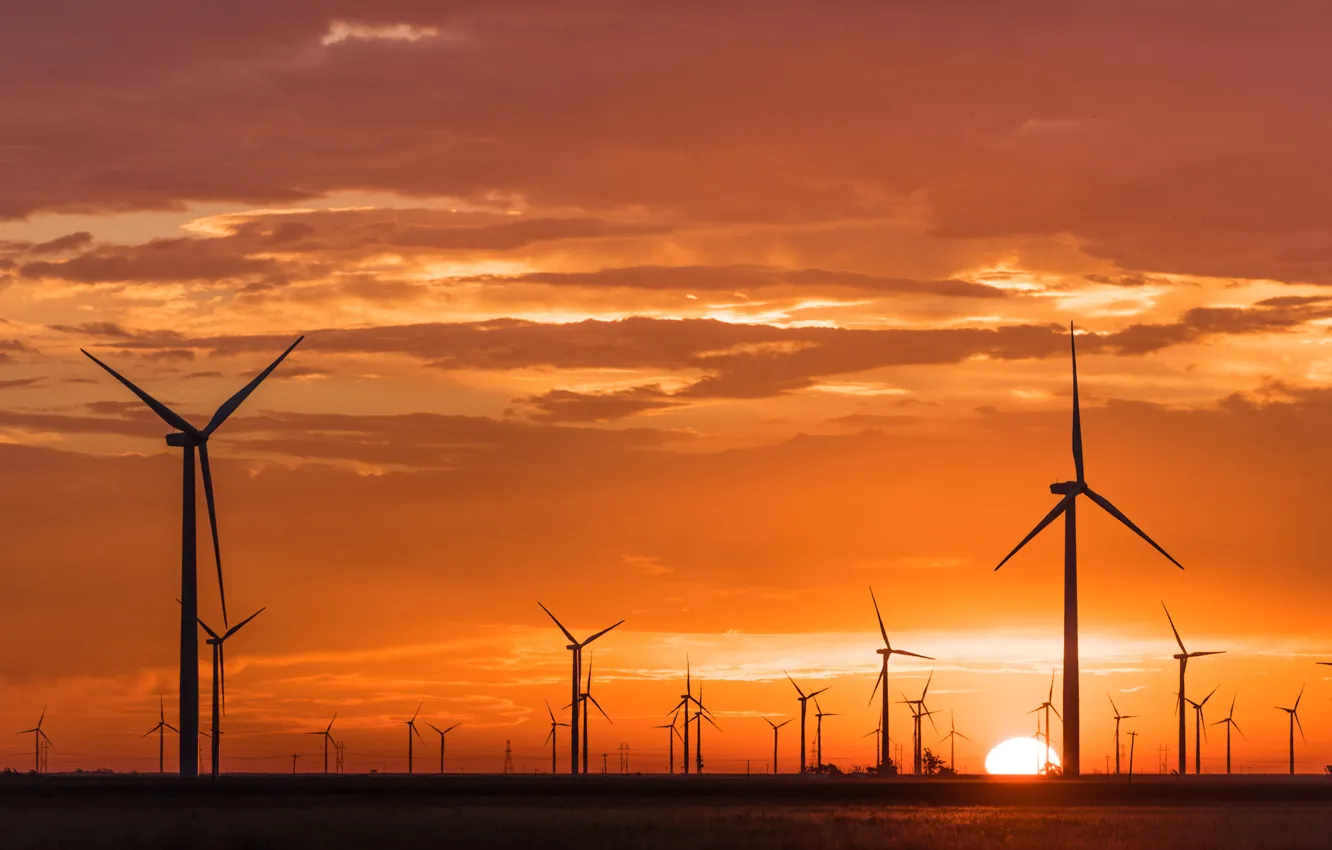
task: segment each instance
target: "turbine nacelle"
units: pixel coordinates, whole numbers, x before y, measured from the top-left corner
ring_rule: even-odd
[[[1057,482],[1050,485],[1050,492],[1053,494],[1076,496],[1084,492],[1087,488],[1085,482],[1070,481],[1068,482]]]
[[[184,448],[189,447],[194,447],[206,442],[207,437],[199,434],[192,434],[179,432],[176,432],[166,435],[165,440],[168,446]]]

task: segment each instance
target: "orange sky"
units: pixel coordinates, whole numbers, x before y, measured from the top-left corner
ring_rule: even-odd
[[[155,769],[156,694],[174,704],[179,472],[162,424],[77,352],[87,348],[199,422],[301,332],[307,341],[219,433],[212,448],[232,614],[269,609],[231,643],[225,768],[276,771],[318,762],[318,730],[336,710],[351,770],[404,767],[403,720],[422,699],[426,719],[465,723],[449,740],[452,766],[496,770],[511,739],[519,770],[547,767],[545,701],[567,702],[567,655],[538,598],[579,634],[628,620],[596,645],[597,696],[616,722],[592,721],[594,754],[628,743],[635,770],[664,766],[663,713],[677,701],[687,655],[724,730],[704,738],[709,770],[763,769],[772,743],[762,716],[798,710],[782,670],[827,691],[824,757],[845,767],[872,762],[877,635],[866,587],[874,584],[895,644],[938,658],[932,693],[972,739],[957,755],[974,772],[993,743],[1027,733],[1060,658],[1061,532],[1052,529],[997,575],[991,568],[1052,505],[1048,483],[1069,477],[1067,322],[1078,323],[1089,480],[1187,566],[1182,574],[1104,515],[1081,511],[1084,770],[1103,769],[1112,729],[1106,692],[1139,721],[1139,764],[1155,771],[1159,744],[1173,744],[1174,649],[1160,603],[1168,603],[1191,649],[1229,649],[1190,667],[1191,694],[1217,687],[1215,720],[1238,692],[1236,762],[1260,771],[1284,765],[1287,705],[1306,682],[1299,770],[1332,762],[1332,684],[1313,660],[1332,657],[1322,534],[1332,398],[1332,185],[1325,4],[1225,2],[1201,18],[1185,0],[903,4],[667,4],[302,0],[230,3],[225,16],[156,0],[26,7],[0,33],[0,347],[0,532],[0,730],[29,728],[46,704],[52,768]],[[201,610],[219,619],[207,547],[201,550]],[[921,688],[928,666],[895,665],[894,691]],[[13,736],[0,765],[27,768],[31,741]],[[1225,739],[1213,729],[1204,767],[1221,769]],[[795,724],[783,730],[783,767],[797,763]],[[909,713],[895,705],[894,737],[906,744]]]

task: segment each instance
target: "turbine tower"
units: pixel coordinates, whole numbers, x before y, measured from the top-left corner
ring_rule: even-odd
[[[1298,724],[1301,735],[1301,739],[1305,740],[1301,722],[1298,716],[1298,708],[1304,688],[1303,684],[1292,708],[1276,707],[1276,708],[1287,713],[1289,718],[1289,774],[1294,775],[1295,771],[1294,748],[1294,731]]]
[[[219,408],[205,427],[200,430],[85,350],[84,354],[132,392],[175,431],[166,437],[167,445],[183,449],[182,532],[179,698],[179,770],[182,777],[198,776],[198,716],[199,712],[197,619],[198,615],[197,582],[195,453],[198,453],[208,511],[218,578],[224,626],[228,625],[211,471],[207,447],[210,437],[302,340],[303,336],[296,339],[277,359]]]
[[[445,736],[451,731],[461,725],[461,720],[445,729],[441,730],[432,723],[426,724],[439,734],[440,741],[439,774],[445,774]],[[548,712],[550,706],[547,704]]]
[[[870,592],[882,638],[885,646],[875,651],[882,656],[880,671],[870,698],[871,705],[882,684],[880,715],[880,727],[883,733],[879,741],[879,751],[880,767],[891,762],[889,734],[889,686],[888,675],[890,656],[895,654],[930,660],[934,658],[915,653],[893,648],[887,634],[873,591],[871,586]]]
[[[680,737],[680,733],[677,727],[679,713],[677,712],[672,715],[671,723],[652,727],[658,729],[664,729],[668,730],[669,757],[668,768],[668,775],[674,775],[674,745],[676,738]]]
[[[551,745],[551,771],[552,775],[557,773],[557,728],[561,726],[567,727],[570,724],[558,722],[554,716],[548,700],[546,700],[546,705],[550,719],[551,725],[546,742]],[[443,735],[441,735],[441,774],[443,771],[442,766],[443,752]]]
[[[947,739],[950,743],[950,758],[949,765],[955,776],[958,774],[955,758],[955,744],[956,738],[961,738],[970,742],[973,740],[959,732],[955,730],[955,713],[950,710],[950,729],[948,733],[940,739],[940,742]]]
[[[1173,633],[1181,652],[1172,657],[1179,661],[1179,677],[1177,709],[1178,719],[1178,775],[1182,776],[1186,774],[1187,760],[1187,749],[1185,707],[1186,702],[1185,677],[1188,660],[1192,658],[1220,654],[1226,651],[1202,651],[1190,653],[1185,647],[1167,607],[1162,603]]]
[[[700,681],[700,693],[695,702],[696,709],[694,717],[695,728],[695,755],[696,775],[702,775],[704,763],[702,752],[702,721],[706,721],[720,731],[720,727],[713,718],[712,714],[702,701],[703,693],[703,683]]]
[[[1229,712],[1227,716],[1221,720],[1214,723],[1211,725],[1226,725],[1226,774],[1231,775],[1231,729],[1240,733],[1242,738],[1247,739],[1233,717],[1236,697],[1232,697],[1232,704]]]
[[[423,740],[415,723],[424,702],[421,702],[411,718],[407,721],[403,721],[408,729],[408,774],[412,776],[413,770],[414,757],[413,748],[413,734],[418,739]]]
[[[1080,408],[1076,362],[1076,347],[1073,326],[1070,322],[1070,347],[1072,362],[1073,407],[1072,416],[1072,451],[1076,475],[1076,480],[1050,484],[1050,492],[1063,497],[1036,526],[997,566],[997,571],[1032,539],[1062,514],[1065,518],[1063,705],[1069,716],[1064,725],[1064,756],[1062,762],[1064,775],[1076,778],[1080,773],[1080,715],[1077,572],[1076,501],[1078,496],[1084,495],[1139,536],[1182,570],[1180,564],[1108,500],[1091,489],[1085,479]]]
[[[1192,700],[1187,700],[1188,704],[1195,709],[1195,775],[1201,775],[1201,745],[1202,739],[1205,735],[1205,727],[1204,706],[1219,687],[1219,685],[1200,702],[1196,702]]]
[[[311,732],[307,732],[308,735],[317,735],[323,737],[323,771],[326,776],[329,772],[328,763],[328,749],[331,742],[336,749],[337,743],[331,735],[331,728],[337,717],[336,711],[325,730]]]
[[[789,675],[784,671],[786,676],[798,693],[798,701],[800,705],[800,771],[803,775],[806,770],[807,765],[806,734],[807,701],[826,691],[828,687],[823,688],[808,695],[805,694]]]
[[[1044,711],[1045,723],[1046,754],[1044,766],[1044,771],[1048,775],[1052,766],[1050,758],[1051,750],[1051,733],[1050,714],[1052,710],[1058,720],[1065,721],[1060,715],[1058,709],[1054,707],[1052,701],[1053,697],[1054,673],[1052,672],[1051,684],[1046,701],[1027,713],[1031,714]],[[1038,732],[1040,724],[1038,715]]]
[[[211,773],[214,777],[218,775],[220,766],[219,697],[221,701],[221,713],[225,714],[225,675],[224,642],[266,609],[262,608],[220,636],[199,618],[198,623],[211,637],[205,642],[212,647],[212,704]]]
[[[920,698],[916,700],[910,700],[903,694],[903,702],[909,705],[913,714],[913,731],[914,735],[913,750],[913,770],[916,775],[921,774],[923,765],[922,738],[922,729],[921,720],[928,717],[931,721],[932,728],[937,732],[937,727],[932,718],[934,712],[929,711],[925,703],[929,687],[932,682],[933,670],[931,670],[924,687]]]
[[[571,713],[571,743],[570,774],[579,774],[579,723],[581,672],[581,651],[586,646],[624,622],[624,619],[594,634],[581,642],[577,641],[556,617],[539,601],[539,605],[555,623],[570,642],[566,648],[572,652],[572,694],[570,707]]]
[[[44,720],[45,706],[44,706],[40,715],[38,724],[33,728],[21,731],[15,734],[34,734],[34,751],[35,755],[34,768],[34,773],[41,773],[41,744],[44,739],[48,746],[52,744],[49,738],[42,728],[42,724]]]
[[[590,712],[586,705],[588,701],[595,705],[604,718],[613,724],[613,722],[591,693],[592,679],[592,662],[590,658],[585,691],[579,696],[583,701],[582,709],[583,735],[582,770],[584,774],[588,773],[588,753],[589,741],[588,718]]]
[[[772,728],[774,737],[773,742],[773,774],[778,775],[778,741],[780,728],[792,722],[792,719],[788,719],[780,724],[776,724],[770,719],[765,716],[764,719]]]
[[[164,736],[166,729],[179,733],[177,728],[172,726],[165,721],[164,710],[164,704],[161,696],[159,694],[159,723],[147,732],[142,737],[147,737],[155,732],[159,733],[159,773],[164,773]]]
[[[835,713],[823,713],[816,697],[814,700],[816,707],[816,753],[817,767],[821,774],[823,766],[822,755],[822,732],[821,734],[822,721],[824,717],[839,716]]]
[[[1119,775],[1121,771],[1120,736],[1120,724],[1123,719],[1134,719],[1138,716],[1126,715],[1121,715],[1109,694],[1106,695],[1111,703],[1114,712],[1115,728],[1114,736],[1115,748],[1115,774]]]

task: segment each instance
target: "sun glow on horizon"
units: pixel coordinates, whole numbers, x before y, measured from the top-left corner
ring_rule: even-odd
[[[1034,738],[1026,737],[1008,739],[995,746],[986,757],[985,764],[986,773],[994,775],[1037,775],[1043,772],[1043,766],[1047,756],[1045,743]],[[1058,767],[1060,763],[1057,753],[1052,748],[1048,755],[1049,761],[1052,766]]]

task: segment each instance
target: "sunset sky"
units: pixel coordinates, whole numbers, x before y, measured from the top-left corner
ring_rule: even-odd
[[[708,771],[761,770],[772,760],[768,717],[799,716],[785,672],[825,694],[825,761],[873,764],[874,587],[895,646],[935,657],[931,707],[957,716],[959,764],[976,773],[994,743],[1028,734],[1061,658],[1062,532],[1056,525],[996,574],[992,568],[1056,501],[1047,485],[1070,478],[1068,322],[1077,323],[1088,480],[1185,565],[1183,573],[1089,503],[1080,513],[1083,771],[1104,770],[1113,726],[1107,694],[1138,721],[1138,769],[1156,772],[1159,745],[1174,745],[1175,660],[1164,601],[1191,650],[1228,650],[1190,664],[1189,689],[1219,721],[1237,693],[1235,768],[1285,770],[1287,707],[1306,684],[1296,768],[1313,773],[1332,757],[1332,647],[1326,531],[1332,409],[1332,60],[1328,3],[1167,0],[939,0],[931,3],[237,0],[221,6],[153,0],[73,0],[12,9],[0,44],[0,738],[46,717],[51,767],[155,770],[158,693],[175,713],[179,582],[179,454],[162,443],[168,428],[78,352],[86,348],[198,423],[301,333],[307,339],[211,442],[230,615],[268,609],[230,642],[224,769],[238,771],[321,767],[318,731],[336,711],[350,771],[405,769],[405,718],[465,724],[449,736],[449,769],[499,770],[508,739],[519,771],[549,768],[545,706],[568,703],[568,651],[538,599],[580,636],[628,620],[591,649],[595,694],[615,722],[591,721],[594,768],[628,742],[633,770],[665,769],[664,713],[678,701],[687,656],[723,731],[704,732]],[[200,537],[200,605],[205,621],[221,621],[211,554]],[[893,696],[917,695],[932,665],[894,661]],[[0,766],[31,768],[31,738],[9,735]],[[1204,743],[1204,769],[1224,769],[1224,732]],[[782,768],[797,766],[797,723],[782,729]],[[437,737],[425,727],[418,769],[437,767]],[[909,749],[909,711],[894,705],[892,737]]]

